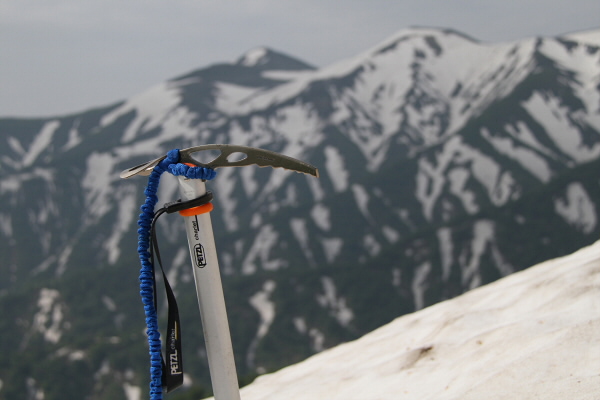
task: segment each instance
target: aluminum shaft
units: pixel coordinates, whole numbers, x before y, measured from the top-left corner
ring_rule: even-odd
[[[210,213],[205,213],[199,215],[184,217],[194,276],[203,329],[214,396],[216,400],[239,400],[240,396],[233,350],[224,297]],[[179,176],[180,191],[182,200],[191,200],[206,194],[205,182],[196,179],[190,180]]]

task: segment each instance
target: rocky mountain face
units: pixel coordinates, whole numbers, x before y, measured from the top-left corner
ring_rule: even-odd
[[[243,382],[375,329],[396,317],[459,294],[546,259],[566,254],[595,241],[598,235],[600,144],[600,30],[554,38],[534,38],[499,44],[482,43],[451,30],[407,29],[354,57],[320,69],[266,48],[253,49],[235,62],[211,65],[159,84],[127,100],[100,108],[49,119],[0,119],[0,298],[3,318],[0,369],[0,398],[74,398],[107,399],[132,398],[147,391],[148,367],[143,308],[139,297],[136,223],[146,178],[119,179],[119,171],[164,155],[168,150],[212,143],[236,144],[268,149],[309,162],[320,169],[320,179],[279,170],[252,167],[219,169],[217,178],[206,185],[215,193],[213,220],[238,368]],[[179,217],[166,217],[159,225],[161,252],[181,309],[187,388],[172,396],[182,398],[210,385],[184,229]],[[159,194],[162,203],[178,198],[176,178],[163,177]]]

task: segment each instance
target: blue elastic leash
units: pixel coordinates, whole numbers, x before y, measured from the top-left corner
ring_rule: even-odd
[[[163,386],[163,362],[161,352],[162,345],[158,328],[158,319],[154,295],[155,285],[153,259],[150,250],[151,226],[155,214],[154,210],[158,200],[157,193],[161,175],[167,171],[176,176],[184,176],[190,179],[212,180],[217,174],[213,169],[202,167],[192,167],[178,162],[180,158],[178,148],[168,152],[166,158],[156,165],[150,175],[147,187],[144,192],[146,199],[142,207],[138,222],[138,252],[141,265],[140,276],[140,292],[145,312],[151,365],[150,400],[162,400]]]

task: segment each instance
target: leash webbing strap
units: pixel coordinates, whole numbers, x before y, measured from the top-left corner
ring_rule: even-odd
[[[168,308],[168,316],[166,340],[165,355],[162,359],[162,384],[163,388],[167,393],[177,388],[183,384],[183,364],[181,346],[181,334],[179,314],[177,303],[175,297],[164,270],[156,236],[156,223],[159,216],[166,212],[165,207],[156,212],[151,225],[150,252],[153,265],[155,256],[161,271],[165,288]],[[154,276],[154,306],[158,311],[157,302],[156,280]],[[153,268],[154,275],[156,270]]]
[[[216,175],[215,171],[209,168],[199,167],[192,167],[179,163],[179,150],[175,149],[170,151],[164,160],[155,166],[150,175],[147,187],[144,192],[146,196],[145,202],[142,206],[138,222],[138,252],[141,264],[140,277],[140,292],[145,311],[151,366],[150,396],[151,400],[162,400],[163,389],[168,392],[180,386],[183,382],[183,371],[181,345],[181,332],[178,309],[174,294],[163,269],[154,231],[156,220],[162,213],[178,211],[182,207],[186,208],[206,203],[212,198],[212,194],[208,193],[200,198],[185,202],[170,203],[155,213],[154,209],[158,200],[157,194],[160,178],[163,172],[167,171],[177,176],[185,176],[191,179],[199,179],[210,180]],[[162,357],[160,334],[158,328],[157,305],[155,272],[153,260],[155,253],[162,272],[167,298],[168,310],[166,357]]]

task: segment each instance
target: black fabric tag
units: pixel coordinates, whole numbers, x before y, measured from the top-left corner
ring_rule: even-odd
[[[157,241],[155,227],[156,222],[159,216],[163,214],[166,210],[163,208],[156,212],[151,226],[150,249],[153,272],[155,272],[154,265],[154,255],[155,255],[161,270],[165,287],[168,307],[168,313],[167,330],[165,340],[165,356],[161,355],[162,359],[162,380],[163,390],[168,393],[183,385],[183,362],[181,338],[181,330],[180,321],[177,303],[173,292],[163,268]],[[156,279],[154,279],[154,296],[155,308],[157,308],[157,300]]]
[[[183,384],[183,363],[181,345],[181,336],[179,315],[176,300],[165,275],[163,271],[163,275],[167,291],[168,307],[168,315],[167,334],[165,340],[166,345],[165,358],[163,364],[163,386],[167,393],[177,388]]]

